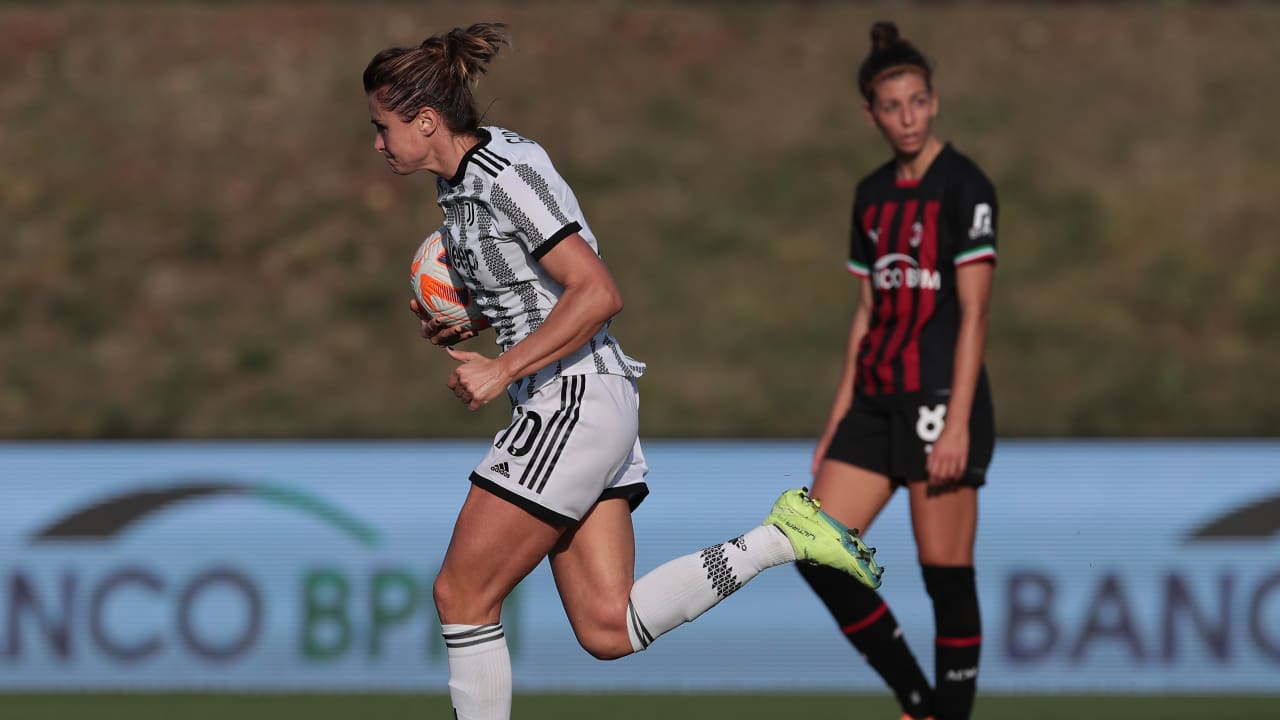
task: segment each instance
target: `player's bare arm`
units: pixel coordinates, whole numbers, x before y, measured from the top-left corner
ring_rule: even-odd
[[[928,480],[931,485],[943,485],[957,481],[967,467],[969,443],[969,421],[988,330],[989,305],[994,266],[988,262],[977,262],[959,266],[956,273],[957,295],[960,307],[960,324],[956,344],[951,395],[948,404],[944,429],[934,445],[927,462]]]
[[[852,403],[859,348],[868,329],[873,305],[872,281],[868,278],[860,283],[860,299],[852,319],[842,372],[825,429],[812,456],[810,473],[816,477],[820,466],[825,457],[831,440],[837,427]]]
[[[460,362],[449,382],[449,386],[461,400],[474,410],[502,394],[507,386],[516,379],[541,369],[579,348],[598,332],[608,320],[621,311],[623,304],[620,292],[606,265],[578,233],[574,233],[560,242],[540,260],[542,266],[563,288],[563,293],[541,326],[496,359],[489,359],[478,353],[450,350],[450,355]]]

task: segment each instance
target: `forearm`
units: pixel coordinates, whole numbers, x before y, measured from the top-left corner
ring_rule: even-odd
[[[951,394],[947,407],[946,422],[948,426],[967,427],[969,421],[981,368],[988,328],[988,314],[990,304],[993,264],[987,263],[973,263],[957,268],[957,291],[960,311],[959,328],[956,340],[953,362]]]
[[[950,398],[947,409],[946,420],[948,424],[954,423],[964,427],[968,425],[981,367],[988,325],[985,313],[971,312],[962,314],[960,329],[956,340]]]
[[[534,373],[575,351],[593,337],[611,317],[621,310],[622,302],[613,285],[585,284],[580,286],[566,287],[562,295],[541,326],[508,350],[498,359],[512,380]]]
[[[869,325],[869,311],[861,304],[856,311],[850,328],[842,373],[834,398],[827,424],[827,430],[833,429],[847,413],[852,404],[856,377],[858,352]]]

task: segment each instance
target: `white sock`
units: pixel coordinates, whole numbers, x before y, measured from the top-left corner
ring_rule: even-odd
[[[796,556],[790,542],[779,529],[771,525],[761,525],[754,528],[738,538],[665,563],[637,580],[632,587],[628,609],[628,633],[634,653],[643,650],[658,637],[672,629],[697,617],[745,584],[766,568],[796,560]]]
[[[502,624],[483,625],[444,624],[442,630],[447,650],[450,673],[449,688],[455,716],[459,720],[509,720],[511,712],[512,688],[512,676],[509,652]]]

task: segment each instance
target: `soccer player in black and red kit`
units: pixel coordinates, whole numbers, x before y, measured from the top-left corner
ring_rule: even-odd
[[[858,73],[867,115],[889,143],[895,157],[857,184],[848,270],[862,279],[860,301],[853,318],[843,373],[824,432],[813,455],[814,495],[828,513],[849,526],[866,530],[899,486],[907,486],[913,528],[925,586],[933,602],[936,636],[934,686],[927,680],[880,595],[848,577],[821,567],[800,566],[800,572],[833,614],[841,630],[893,690],[907,718],[968,719],[973,706],[981,641],[980,613],[973,568],[977,515],[977,488],[983,484],[994,447],[994,415],[982,359],[996,251],[997,205],[993,186],[974,162],[933,135],[932,122],[939,109],[929,63],[920,51],[900,37],[893,23],[877,23],[872,29],[872,49]]]

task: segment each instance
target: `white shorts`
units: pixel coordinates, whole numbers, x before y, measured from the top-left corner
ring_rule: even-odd
[[[620,376],[591,374],[565,376],[546,383],[530,398],[514,407],[510,425],[496,435],[493,445],[471,474],[473,484],[522,508],[545,521],[562,526],[576,525],[598,501],[619,497],[627,499],[633,511],[649,492],[644,480],[648,470],[638,439],[638,392],[634,380]]]

